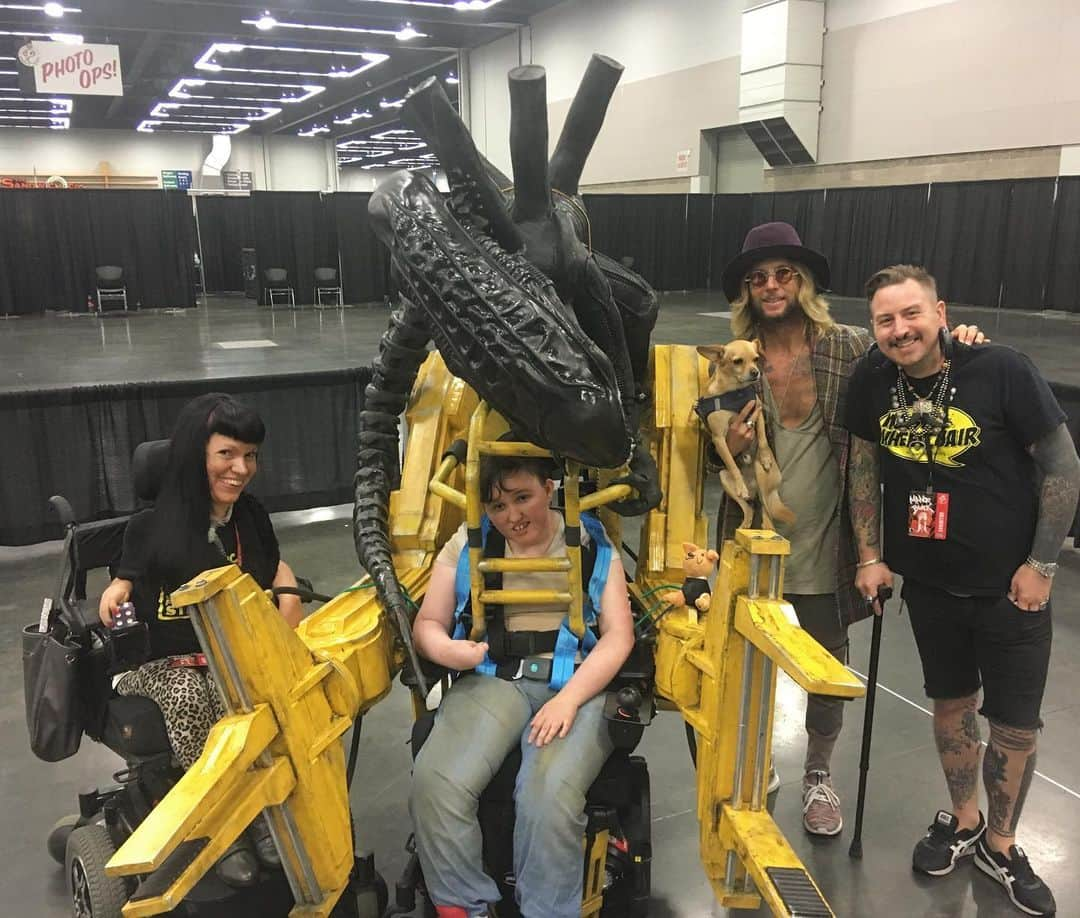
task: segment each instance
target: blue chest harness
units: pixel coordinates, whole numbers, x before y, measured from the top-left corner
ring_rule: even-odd
[[[579,639],[569,627],[569,616],[564,618],[555,638],[549,687],[554,690],[560,690],[573,674],[578,653],[585,657],[598,641],[595,630],[601,597],[605,587],[613,553],[613,547],[601,523],[592,513],[581,513],[580,521],[596,549],[593,569],[583,596],[583,615],[586,628],[583,638]],[[455,579],[455,616],[454,639],[468,639],[471,623],[471,592],[469,551],[466,544],[459,557]],[[475,669],[477,673],[493,676],[498,674],[499,661],[492,659],[490,652]],[[481,538],[486,546],[491,526],[488,516],[481,517]]]

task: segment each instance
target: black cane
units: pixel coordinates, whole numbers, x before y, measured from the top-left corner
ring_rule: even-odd
[[[862,847],[861,838],[870,754],[879,657],[885,604],[892,595],[892,589],[883,586],[878,588],[877,599],[881,609],[881,614],[874,614],[863,728],[859,783],[854,832],[849,851],[849,857],[862,859]]]

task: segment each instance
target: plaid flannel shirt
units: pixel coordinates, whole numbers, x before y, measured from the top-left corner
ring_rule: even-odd
[[[837,611],[842,622],[849,624],[866,617],[871,612],[854,586],[855,567],[858,557],[848,502],[848,483],[847,476],[850,445],[850,436],[844,425],[847,385],[855,364],[871,344],[867,329],[837,324],[825,335],[815,336],[811,344],[811,363],[814,376],[818,403],[821,410],[825,428],[838,464],[841,483],[840,528],[837,563]],[[718,534],[728,535],[742,518],[739,507],[724,494],[718,515]]]

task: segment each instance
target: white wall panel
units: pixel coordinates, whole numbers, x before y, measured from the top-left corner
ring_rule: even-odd
[[[109,130],[52,131],[5,128],[0,130],[0,174],[42,174],[81,175],[98,174],[104,162],[112,174],[128,176],[159,176],[162,170],[190,170],[198,186],[202,164],[210,149],[210,136],[194,134],[154,134]],[[257,189],[267,189],[265,165],[269,162],[271,187],[275,190],[325,190],[330,180],[325,141],[320,138],[268,137],[265,157],[262,136],[241,134],[232,138],[232,151],[226,170],[253,172]]]
[[[626,68],[621,85],[695,67],[739,54],[741,3],[736,0],[572,0],[535,17],[532,23],[533,62],[548,69],[548,101],[572,98],[590,56],[594,53],[601,53],[619,60]]]
[[[1080,143],[1080,4],[1074,0],[959,0],[844,29],[830,28],[826,36],[819,160],[820,164]],[[833,0],[829,0],[827,22],[833,21]]]
[[[957,0],[826,0],[826,27],[832,29],[841,29],[920,11],[957,2]]]

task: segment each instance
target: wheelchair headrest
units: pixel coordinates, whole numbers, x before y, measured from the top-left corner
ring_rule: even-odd
[[[145,501],[154,501],[160,489],[169,457],[170,439],[161,439],[140,443],[134,451],[132,461],[132,472],[136,496]]]

